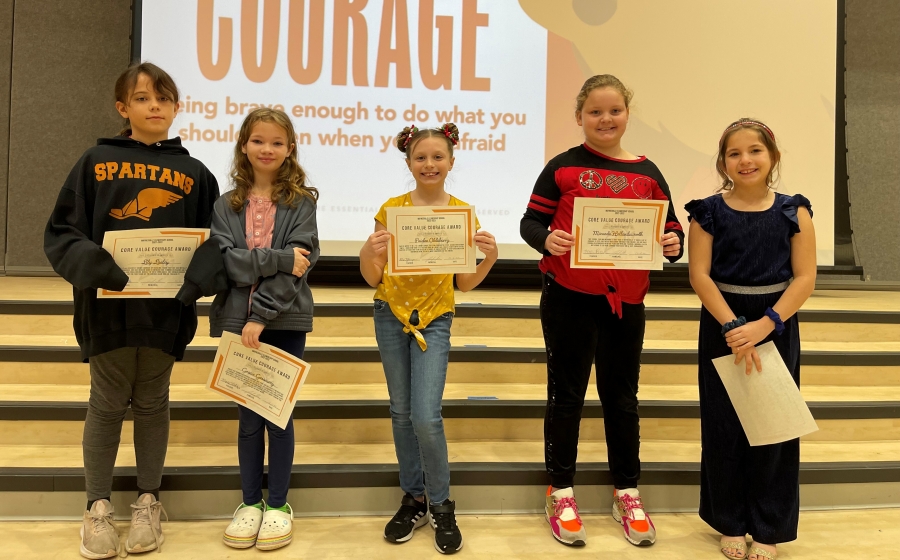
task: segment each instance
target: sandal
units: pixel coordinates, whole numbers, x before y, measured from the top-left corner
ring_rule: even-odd
[[[746,551],[747,547],[745,539],[739,541],[720,541],[720,550],[724,556],[732,560],[744,560],[748,557]],[[742,555],[740,556],[726,552],[729,549],[738,550]]]
[[[760,548],[751,546],[748,557],[750,555],[756,555],[757,559],[776,560],[777,556],[777,553],[768,551]]]

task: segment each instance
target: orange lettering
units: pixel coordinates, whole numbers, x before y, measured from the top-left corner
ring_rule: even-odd
[[[163,168],[163,171],[159,178],[159,182],[163,182],[169,185],[173,185],[172,180],[171,170],[167,168]]]
[[[476,67],[476,49],[477,27],[488,27],[489,14],[477,12],[477,0],[463,0],[462,30],[461,67],[461,89],[473,91],[490,91],[490,78],[480,77],[475,77]]]
[[[367,30],[366,21],[361,12],[369,0],[334,0],[334,18],[332,65],[332,85],[347,85],[349,25],[352,19],[353,25],[353,78],[355,86],[367,86]]]
[[[273,75],[277,57],[280,21],[280,0],[264,0],[261,57],[257,54],[258,20],[259,7],[258,0],[243,0],[241,12],[241,55],[244,72],[248,79],[259,84],[266,81]],[[258,58],[262,59],[257,63]]]
[[[102,181],[106,180],[107,176],[106,171],[106,167],[104,163],[97,163],[94,167],[95,173],[95,177],[97,181]]]
[[[198,0],[197,9],[197,52],[199,67],[201,72],[206,79],[215,81],[223,79],[227,75],[230,68],[233,46],[233,27],[232,18],[219,17],[219,34],[217,62],[213,62],[213,54],[214,0]]]
[[[186,194],[190,194],[194,180],[190,177],[185,175],[183,192]]]
[[[183,190],[184,184],[185,175],[177,171],[174,171],[174,179],[172,185],[179,188],[179,189]]]
[[[147,169],[151,170],[150,180],[156,180],[156,173],[160,168],[159,166],[153,165],[147,165]]]
[[[121,170],[118,178],[122,179],[126,177],[129,178],[133,178],[132,170],[130,162],[123,162]]]
[[[384,0],[379,38],[374,85],[378,87],[388,87],[390,64],[396,64],[396,88],[412,88],[411,75],[407,7],[406,0]],[[392,30],[396,32],[396,48],[391,48],[393,34]]]
[[[305,35],[304,31],[305,21],[305,0],[291,0],[289,11],[287,64],[289,72],[293,80],[299,84],[305,85],[314,83],[320,78],[323,62],[324,38],[324,0],[310,0],[309,34],[307,56],[307,65],[303,65],[304,43]]]
[[[420,0],[419,7],[419,38],[418,43],[420,72],[423,83],[428,89],[435,90],[442,88],[449,90],[452,86],[452,58],[453,20],[452,16],[442,16],[434,17],[434,0]],[[438,46],[437,69],[433,69],[433,41],[432,24],[438,31]]]
[[[134,166],[134,178],[139,179],[146,179],[146,168],[145,164],[135,163]]]
[[[108,181],[114,178],[116,172],[119,168],[118,162],[106,162],[107,176]]]

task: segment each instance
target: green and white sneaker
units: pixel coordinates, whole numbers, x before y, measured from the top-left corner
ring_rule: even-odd
[[[80,531],[81,538],[80,553],[83,557],[94,560],[118,557],[120,542],[117,527],[113,519],[114,509],[110,502],[104,499],[95,501],[89,511],[85,511],[83,515],[83,522]]]

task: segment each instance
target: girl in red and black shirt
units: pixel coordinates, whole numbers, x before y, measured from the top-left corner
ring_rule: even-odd
[[[550,480],[545,511],[554,537],[565,544],[584,545],[587,539],[575,503],[573,490],[579,429],[592,362],[596,362],[598,391],[603,410],[609,463],[615,487],[612,516],[623,525],[626,539],[634,545],[647,545],[655,542],[656,531],[642,504],[637,487],[640,471],[639,451],[640,439],[637,391],[645,323],[643,300],[649,288],[649,270],[570,269],[570,251],[575,242],[571,232],[575,197],[671,200],[669,188],[660,170],[646,157],[632,155],[620,146],[627,124],[632,93],[612,75],[597,75],[586,81],[577,98],[575,116],[585,135],[585,143],[552,158],[539,176],[519,228],[524,241],[544,255],[539,265],[544,277],[541,305],[541,318],[548,358],[548,401],[545,416],[545,461]],[[670,203],[662,243],[665,255],[672,263],[681,257],[684,234]]]

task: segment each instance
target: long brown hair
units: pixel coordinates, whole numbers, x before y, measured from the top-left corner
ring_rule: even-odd
[[[230,177],[234,188],[229,194],[229,203],[234,212],[239,212],[248,198],[254,182],[254,172],[248,157],[241,149],[248,143],[254,125],[263,122],[275,124],[284,130],[288,141],[293,148],[282,164],[277,176],[270,199],[275,203],[282,203],[293,208],[306,196],[316,204],[319,194],[317,189],[307,185],[307,175],[299,163],[296,146],[296,134],[291,120],[283,111],[264,107],[255,109],[248,114],[241,126],[235,148]]]
[[[717,155],[716,168],[723,182],[716,192],[732,189],[734,185],[726,173],[725,156],[729,137],[739,130],[748,129],[757,132],[761,143],[766,147],[769,153],[772,165],[766,178],[766,185],[771,188],[780,176],[781,164],[781,153],[771,129],[759,120],[747,118],[742,118],[728,125],[720,138]]]
[[[151,85],[156,92],[168,96],[176,105],[179,101],[179,91],[174,81],[168,73],[152,63],[148,62],[132,64],[121,73],[116,82],[114,90],[116,101],[128,105],[130,96],[136,86],[139,77],[142,73],[150,79]],[[130,121],[126,118],[124,128],[119,132],[120,136],[130,136],[132,131]]]

